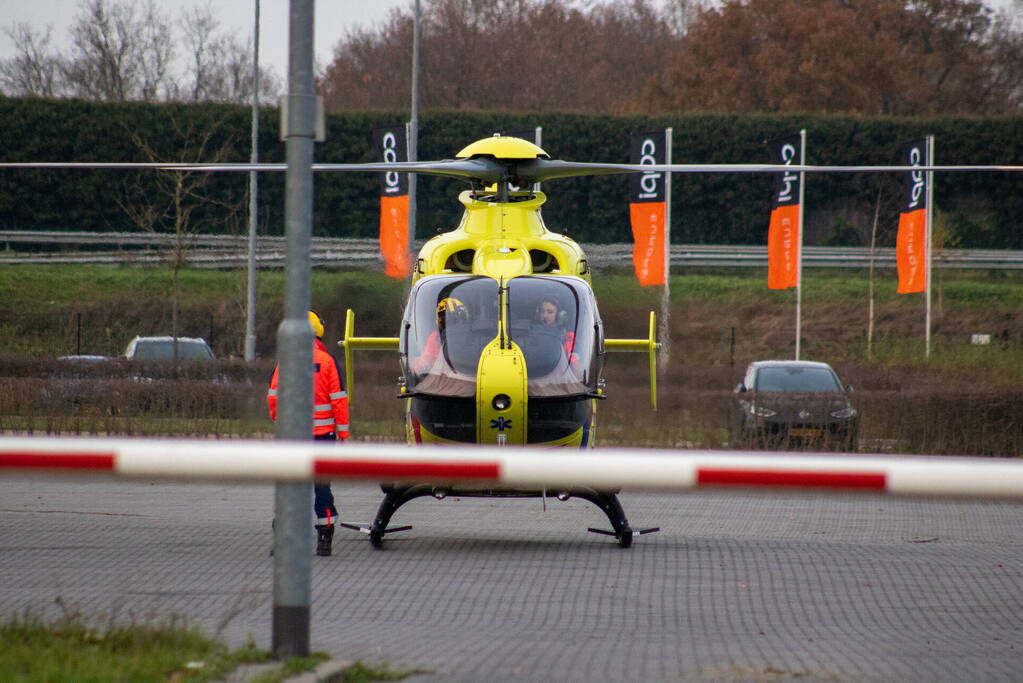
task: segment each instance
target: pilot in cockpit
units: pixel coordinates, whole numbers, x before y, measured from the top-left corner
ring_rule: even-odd
[[[573,367],[578,366],[578,359],[573,352],[575,341],[575,332],[564,329],[563,320],[567,312],[563,311],[557,298],[553,296],[545,296],[541,300],[537,310],[538,320],[542,325],[556,327],[563,332],[562,340],[565,351]]]
[[[437,327],[428,336],[425,344],[421,353],[413,362],[413,371],[417,374],[422,374],[432,367],[440,354],[442,349],[441,334],[445,332],[447,324],[458,325],[466,323],[469,319],[469,313],[467,307],[459,299],[452,297],[446,297],[439,301],[436,310],[436,319]]]

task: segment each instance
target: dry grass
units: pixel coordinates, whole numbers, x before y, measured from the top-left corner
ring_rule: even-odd
[[[274,433],[265,411],[265,382],[171,379],[143,382],[122,378],[0,377],[0,430],[48,434],[197,436],[265,438]],[[1023,453],[1023,389],[1014,384],[978,384],[975,375],[936,368],[835,363],[842,380],[856,387],[852,398],[861,415],[861,450],[871,452],[962,454],[1020,457]],[[597,437],[600,445],[694,448],[727,448],[727,415],[734,385],[740,380],[744,366],[727,364],[692,366],[675,359],[659,377],[659,411],[650,410],[645,357],[612,353],[606,366],[609,399],[598,404]],[[358,359],[352,412],[353,434],[356,439],[399,441],[403,439],[403,403],[397,399],[397,366],[394,354],[380,353]]]
[[[1023,427],[1017,413],[1023,401],[1023,284],[1015,274],[942,274],[934,290],[931,358],[923,354],[924,311],[922,295],[896,295],[889,272],[878,282],[872,351],[868,355],[865,273],[809,273],[804,281],[801,358],[831,362],[845,383],[855,386],[854,401],[861,413],[861,450],[918,453],[951,453],[1020,456],[1023,448]],[[765,289],[762,273],[688,271],[672,278],[671,357],[659,377],[659,412],[649,410],[645,358],[637,354],[609,354],[605,367],[609,400],[599,403],[597,436],[600,444],[720,448],[728,441],[726,415],[731,392],[749,361],[794,357],[794,291],[772,292]],[[53,347],[38,342],[29,353],[0,357],[0,429],[49,433],[268,436],[274,429],[265,414],[265,386],[273,367],[272,348],[253,367],[230,361],[180,373],[119,363],[69,369],[52,361]],[[111,349],[119,349],[128,331],[159,327],[166,311],[152,304],[133,307],[131,320],[121,320],[109,302],[127,300],[119,277],[135,287],[151,286],[152,275],[118,271],[84,271],[76,282],[85,292],[80,300],[64,302],[61,315],[39,318],[28,313],[39,299],[28,292],[53,280],[29,268],[23,274],[39,276],[33,287],[11,287],[25,299],[22,309],[9,302],[8,325],[0,324],[0,339],[11,352],[33,340],[69,340],[81,301],[89,301],[90,340],[102,329]],[[357,355],[352,421],[355,438],[402,441],[403,406],[397,397],[398,362],[394,353],[372,352]],[[371,273],[338,275],[320,271],[314,279],[315,303],[326,312],[355,307],[359,335],[393,335],[399,320],[397,284]],[[608,337],[645,337],[649,310],[659,310],[659,289],[638,287],[627,272],[600,273],[594,284]],[[230,276],[203,273],[196,276],[197,321],[221,320],[232,291]],[[268,296],[259,338],[271,342],[278,300]],[[990,346],[971,346],[972,333],[992,334]],[[137,374],[162,377],[154,382],[133,381]],[[235,329],[217,339],[240,338]],[[337,338],[337,320],[327,336]],[[270,276],[264,286],[280,284]]]

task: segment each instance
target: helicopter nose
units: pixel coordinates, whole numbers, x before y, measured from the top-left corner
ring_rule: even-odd
[[[510,348],[501,348],[499,340],[495,339],[481,353],[477,373],[477,439],[478,443],[503,444],[525,444],[527,432],[526,426],[527,382],[524,358],[520,349],[514,345]]]

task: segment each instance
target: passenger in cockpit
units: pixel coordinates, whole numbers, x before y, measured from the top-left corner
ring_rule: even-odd
[[[436,310],[436,319],[437,327],[429,335],[421,353],[413,362],[413,371],[417,374],[421,374],[429,370],[434,364],[441,352],[442,347],[441,336],[449,322],[454,325],[465,323],[469,318],[468,308],[458,299],[453,297],[446,297],[438,302]]]

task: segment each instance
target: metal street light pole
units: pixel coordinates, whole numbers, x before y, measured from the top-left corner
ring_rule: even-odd
[[[256,272],[256,248],[258,217],[258,172],[254,170],[249,173],[249,228],[245,340],[244,357],[247,362],[255,360],[255,294]],[[259,100],[259,85],[260,81],[259,66],[260,4],[260,0],[255,0],[253,52],[253,84],[251,126],[251,142],[250,163],[254,164],[258,163]]]
[[[276,437],[280,440],[309,441],[312,434],[312,352],[313,334],[308,319],[311,274],[310,257],[313,192],[312,164],[315,134],[316,104],[313,67],[314,0],[290,0],[286,196],[286,230],[287,252],[284,317],[278,328],[277,343],[279,366],[279,407]],[[278,482],[275,486],[275,538],[272,629],[272,653],[278,659],[309,654],[312,535],[312,487],[309,482]]]

